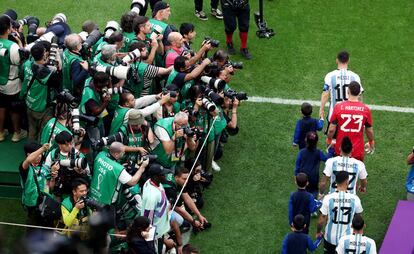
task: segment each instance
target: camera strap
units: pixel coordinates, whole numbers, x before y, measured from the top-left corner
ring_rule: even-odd
[[[22,96],[22,100],[26,100],[25,99],[28,94],[30,90],[32,85],[33,85],[35,79],[36,79],[34,75],[34,73],[30,81],[29,82],[29,83],[24,95]]]

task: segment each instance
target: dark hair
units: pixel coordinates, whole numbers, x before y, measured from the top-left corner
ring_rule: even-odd
[[[337,58],[340,63],[347,63],[349,60],[349,53],[346,51],[342,51],[338,53]]]
[[[0,35],[4,35],[11,26],[11,20],[8,16],[4,15],[1,15],[0,18]]]
[[[337,185],[341,184],[348,180],[349,178],[349,173],[346,171],[340,171],[336,173],[336,179],[335,181]]]
[[[120,104],[121,106],[125,105],[126,102],[128,102],[128,97],[133,94],[130,93],[128,92],[124,92],[120,94],[119,106]]]
[[[189,33],[194,31],[195,27],[193,24],[189,23],[182,23],[180,26],[179,30],[180,34],[184,36],[184,35],[188,35]]]
[[[316,148],[317,147],[318,139],[318,134],[316,132],[312,131],[311,131],[306,134],[306,142],[307,148],[312,150]]]
[[[190,99],[193,104],[194,104],[198,97],[203,93],[203,89],[202,88],[200,85],[192,85],[188,90],[187,98]]]
[[[365,224],[363,217],[359,214],[355,214],[353,219],[352,222],[352,228],[355,230],[359,230],[363,229],[363,228]]]
[[[341,146],[341,150],[343,153],[347,154],[351,153],[353,146],[351,141],[349,137],[347,136],[346,136],[342,139]]]
[[[217,50],[213,55],[213,60],[218,61],[227,61],[229,59],[229,55],[228,54],[225,50],[221,49]]]
[[[134,32],[133,29],[133,23],[134,19],[137,15],[137,13],[130,11],[125,13],[121,16],[120,25],[121,27],[123,32],[127,32],[129,33]]]
[[[37,61],[42,60],[46,51],[46,50],[43,44],[41,43],[35,43],[32,47],[30,51],[32,56],[33,56],[34,60]]]
[[[306,187],[308,180],[308,176],[304,173],[300,173],[296,175],[296,182],[298,186],[298,187],[302,188]]]
[[[310,116],[312,113],[312,109],[313,109],[311,104],[307,102],[303,102],[305,103],[302,103],[301,107],[301,111],[304,116]]]
[[[108,39],[108,44],[115,44],[117,42],[122,42],[124,38],[123,34],[119,31],[116,31],[112,33]]]
[[[101,88],[105,86],[110,79],[110,77],[107,73],[103,72],[96,72],[94,75],[93,80],[94,86],[97,87]]]
[[[184,167],[180,168],[176,173],[175,176],[178,176],[179,177],[183,175],[184,174],[189,174],[189,169],[188,169]]]
[[[94,30],[97,29],[97,25],[91,20],[85,20],[87,21],[83,22],[82,27],[82,31],[84,31],[88,33],[90,33]]]
[[[141,41],[136,41],[138,42],[133,42],[129,45],[128,50],[128,52],[130,52],[138,48],[140,52],[141,51],[146,47],[145,43]]]
[[[359,83],[355,81],[351,81],[348,87],[349,91],[350,91],[351,95],[356,96],[358,96],[359,95],[361,91],[361,87]]]
[[[181,56],[178,56],[174,61],[174,69],[178,72],[180,72],[181,69],[186,67],[186,62],[185,64],[186,60],[185,57]]]
[[[305,224],[305,219],[303,215],[301,214],[297,214],[293,219],[293,225],[296,230],[302,230],[304,228]]]
[[[88,188],[88,183],[85,179],[81,178],[76,178],[72,180],[71,184],[72,190],[76,190],[80,185],[86,185]]]
[[[182,253],[185,254],[190,254],[194,253],[198,254],[199,252],[198,248],[197,248],[194,246],[190,244],[187,244],[183,246]]]
[[[72,141],[73,138],[71,134],[67,131],[63,131],[61,132],[55,136],[55,140],[57,144],[65,144]]]
[[[146,217],[142,216],[138,216],[128,228],[127,233],[127,242],[130,243],[132,242],[134,238],[139,237],[137,238],[142,238],[141,232],[147,229],[150,225],[150,220]]]
[[[30,142],[29,142],[25,144],[23,149],[24,149],[25,154],[32,153],[36,151],[42,147],[38,142],[32,141]]]

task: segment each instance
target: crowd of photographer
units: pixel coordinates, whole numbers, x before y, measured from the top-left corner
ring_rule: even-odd
[[[219,41],[206,37],[198,51],[192,49],[192,41],[196,35],[194,25],[184,22],[178,30],[174,25],[166,23],[170,14],[170,5],[161,1],[151,2],[152,18],[146,18],[147,3],[143,0],[133,0],[129,11],[121,16],[120,21],[109,21],[102,32],[92,20],[85,21],[78,34],[73,33],[64,14],[56,14],[46,27],[40,27],[38,18],[30,15],[18,21],[16,11],[8,10],[0,18],[0,141],[6,140],[9,129],[13,134],[12,141],[17,142],[28,136],[29,141],[24,147],[26,158],[19,166],[23,191],[23,204],[28,213],[28,224],[65,229],[61,233],[84,242],[92,249],[109,248],[114,253],[187,253],[199,253],[193,246],[183,247],[182,233],[192,228],[196,233],[212,226],[200,211],[204,204],[203,191],[213,181],[213,171],[221,170],[216,161],[223,155],[223,147],[229,136],[237,134],[237,114],[240,101],[247,100],[247,94],[230,88],[231,77],[244,65],[231,62],[227,53],[219,48]],[[24,35],[23,30],[26,25],[29,33]],[[90,233],[90,228],[95,229],[94,234]]]

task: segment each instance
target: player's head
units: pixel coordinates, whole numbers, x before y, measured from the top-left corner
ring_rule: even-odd
[[[351,141],[349,137],[347,136],[345,136],[342,140],[341,147],[341,151],[344,155],[348,155],[352,152],[353,146]]]
[[[294,217],[293,222],[293,228],[298,231],[303,230],[306,224],[305,223],[305,219],[303,215],[302,214],[298,214]]]
[[[337,172],[335,181],[339,188],[340,185],[341,186],[348,186],[349,174],[347,171],[340,171],[338,172]]]
[[[338,53],[337,58],[338,63],[345,64],[347,64],[349,61],[349,57],[350,57],[348,52],[346,51],[342,51]]]
[[[359,95],[361,91],[361,87],[359,83],[355,81],[351,81],[348,87],[348,89],[349,95],[353,96],[357,96]]]
[[[312,112],[312,105],[310,103],[304,102],[301,106],[301,111],[304,116],[311,116]]]
[[[299,173],[299,175],[298,173],[296,177],[295,180],[296,178],[296,183],[299,188],[305,188],[307,186],[308,182],[308,176],[304,173]]]
[[[305,138],[307,147],[309,149],[315,149],[317,145],[318,141],[318,136],[316,132],[312,131],[311,131],[307,133]]]
[[[352,227],[355,231],[359,231],[363,229],[365,225],[365,223],[362,216],[359,214],[355,214],[353,219],[352,222]]]

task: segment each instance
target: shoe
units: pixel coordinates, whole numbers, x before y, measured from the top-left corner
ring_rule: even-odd
[[[6,137],[8,134],[8,130],[6,129],[2,132],[0,132],[0,142],[4,141]]]
[[[213,9],[212,7],[211,11],[212,12],[210,13],[218,19],[223,19],[223,15],[221,11],[222,10],[217,9]]]
[[[11,140],[13,142],[18,142],[23,139],[27,137],[27,131],[23,130],[21,130],[20,133],[14,132],[14,133]]]
[[[204,21],[208,20],[208,18],[203,11],[195,11],[195,16],[199,18],[199,19]]]
[[[247,48],[242,48],[244,49],[240,49],[240,52],[243,57],[248,60],[252,59],[252,57]]]
[[[227,50],[228,54],[233,55],[237,54],[236,53],[236,51],[233,45],[233,43],[227,43]]]
[[[220,171],[221,169],[219,165],[213,160],[212,163],[212,169],[216,172]]]

